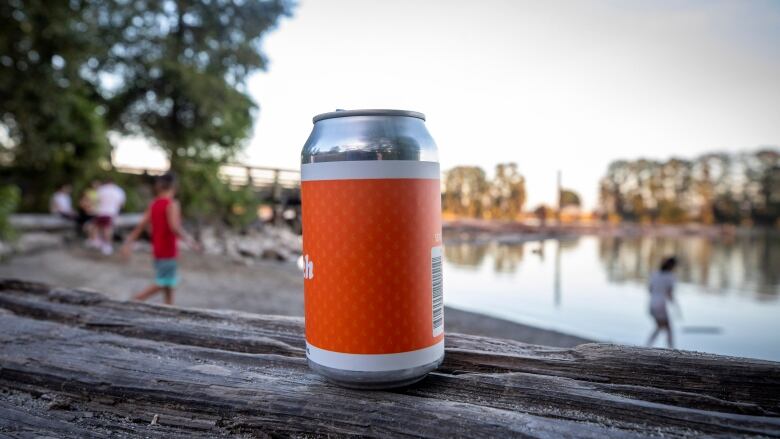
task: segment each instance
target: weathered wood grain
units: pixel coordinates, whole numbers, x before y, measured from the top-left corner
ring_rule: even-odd
[[[780,437],[780,363],[686,352],[589,343],[569,350],[459,334],[448,334],[446,359],[441,368],[417,385],[393,392],[357,391],[332,386],[308,370],[304,356],[301,319],[223,311],[204,311],[113,301],[97,293],[15,281],[0,282],[0,432],[20,438],[38,434],[61,437],[150,437],[210,437],[232,434],[240,436],[328,436],[519,437],[772,436]]]

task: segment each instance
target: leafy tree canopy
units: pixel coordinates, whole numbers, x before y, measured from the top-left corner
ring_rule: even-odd
[[[561,207],[573,206],[580,207],[581,205],[581,200],[579,194],[573,190],[567,189],[561,189],[559,196],[560,196],[559,205]]]
[[[45,178],[49,190],[60,180],[94,174],[109,165],[108,130],[143,135],[165,150],[183,180],[187,178],[187,163],[218,163],[230,159],[239,151],[250,132],[256,105],[246,93],[246,76],[267,66],[267,62],[260,49],[261,37],[274,27],[279,18],[290,14],[294,3],[288,0],[77,0],[50,2],[39,0],[9,0],[0,4],[0,123],[8,135],[0,137],[2,158],[8,156],[15,166],[51,171]]]
[[[692,160],[671,159],[666,161],[637,160],[633,161],[614,161],[608,168],[606,176],[601,180],[600,189],[601,210],[605,214],[635,221],[654,221],[666,223],[679,223],[689,221],[698,221],[706,223],[751,223],[769,225],[780,225],[780,152],[775,148],[766,148],[758,151],[732,154],[718,153],[705,154]]]
[[[6,162],[11,161],[25,177],[21,182],[28,193],[47,196],[46,192],[65,179],[89,178],[95,171],[101,159],[108,159],[109,146],[106,135],[107,129],[97,101],[93,85],[80,75],[82,68],[94,54],[104,53],[106,49],[99,44],[94,24],[89,18],[88,5],[81,2],[52,2],[12,0],[0,3],[0,128],[4,129],[6,135],[0,135],[0,149]],[[25,197],[25,201],[35,202],[35,198]]]
[[[467,217],[514,220],[521,212],[526,199],[525,178],[520,174],[516,163],[505,163],[496,165],[495,177],[491,180],[487,180],[485,172],[480,167],[472,166],[458,166],[447,172],[444,180],[443,210],[454,215]]]
[[[266,68],[267,62],[260,48],[261,37],[274,27],[279,17],[289,14],[292,5],[286,0],[246,1],[187,0],[183,1],[136,0],[131,2],[106,2],[97,8],[97,25],[110,50],[88,73],[92,81],[97,83],[108,108],[107,119],[110,127],[126,133],[143,135],[152,139],[167,152],[175,167],[183,161],[223,161],[233,157],[249,134],[256,105],[246,93],[245,80],[250,73]]]

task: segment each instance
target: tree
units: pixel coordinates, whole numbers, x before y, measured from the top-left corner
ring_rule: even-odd
[[[292,3],[286,0],[248,1],[174,0],[137,0],[133,2],[110,2],[100,9],[98,23],[111,48],[109,54],[91,74],[96,81],[107,74],[116,79],[118,86],[111,88],[103,87],[101,96],[108,107],[107,118],[110,127],[126,134],[144,135],[165,151],[173,169],[182,179],[180,195],[188,213],[206,216],[209,212],[222,209],[226,199],[235,197],[228,192],[236,192],[217,180],[218,165],[234,158],[249,135],[257,106],[246,93],[246,77],[253,72],[265,69],[267,62],[260,49],[261,37],[274,27],[280,17],[290,14]],[[203,178],[207,178],[210,191],[203,192],[198,189]],[[253,205],[244,211],[254,211]]]
[[[2,185],[0,188],[0,241],[9,239],[15,237],[15,232],[10,223],[9,216],[17,209],[20,197],[19,193],[19,189],[14,186],[8,185]]]
[[[478,167],[472,166],[458,166],[447,172],[445,176],[445,188],[443,196],[443,210],[461,216],[472,217],[481,218],[485,210],[486,199],[488,187],[484,170]]]
[[[57,2],[11,0],[0,5],[0,124],[10,134],[0,158],[10,156],[14,167],[32,169],[31,173],[42,177],[27,179],[36,190],[24,191],[45,199],[56,184],[66,178],[89,178],[93,173],[110,168],[107,130],[144,136],[165,150],[181,180],[203,177],[203,169],[211,169],[208,177],[216,182],[217,165],[233,158],[250,132],[256,105],[247,94],[245,82],[248,74],[265,68],[267,62],[260,50],[261,37],[284,15],[289,15],[293,5],[289,0],[241,1],[215,0],[76,0]],[[195,203],[198,191],[182,190],[184,208]],[[195,184],[182,184],[185,189]]]
[[[756,152],[735,154],[713,153],[705,154],[692,160],[672,159],[662,162],[644,160],[612,162],[600,184],[601,209],[605,214],[632,220],[650,220],[667,223],[677,223],[694,220],[706,223],[740,223],[745,221],[767,225],[777,224],[780,214],[780,151],[768,148]]]
[[[7,161],[15,165],[13,180],[21,185],[25,195],[22,199],[24,209],[46,208],[49,192],[58,184],[66,180],[79,184],[84,182],[100,171],[101,160],[106,164],[109,150],[102,110],[95,98],[95,87],[81,75],[82,68],[97,56],[104,55],[107,49],[100,44],[95,24],[90,20],[92,4],[85,1],[55,2],[33,1],[10,1],[0,3],[0,126],[6,130],[5,142],[0,135],[0,150]]]
[[[489,210],[491,218],[513,220],[521,213],[526,198],[525,183],[524,177],[519,174],[516,163],[497,164],[495,178],[491,181],[489,190],[490,208]]]
[[[550,218],[554,217],[554,210],[550,207],[544,204],[540,204],[533,210],[534,214],[539,222],[540,226],[545,226]]]
[[[187,162],[222,162],[233,157],[250,131],[256,105],[246,93],[245,81],[250,72],[265,69],[267,62],[260,49],[261,37],[274,27],[279,17],[290,14],[292,4],[285,0],[250,1],[172,0],[137,0],[133,2],[108,2],[98,10],[98,25],[110,47],[108,55],[90,74],[96,82],[103,75],[111,75],[117,83],[117,87],[101,87],[102,95],[108,107],[107,119],[111,127],[124,133],[145,135],[166,151],[174,169],[184,169]]]
[[[581,207],[581,201],[580,197],[578,193],[572,190],[568,189],[561,189],[559,196],[559,206],[562,208],[573,206],[571,207]]]
[[[765,149],[743,157],[743,164],[748,183],[745,189],[745,197],[749,200],[751,220],[761,224],[769,225],[777,224],[780,219],[780,150]]]
[[[506,163],[496,165],[496,176],[488,182],[485,172],[481,168],[472,166],[460,166],[452,169],[446,173],[443,198],[443,210],[454,215],[476,218],[515,220],[521,212],[526,199],[525,178],[519,174],[516,163]]]

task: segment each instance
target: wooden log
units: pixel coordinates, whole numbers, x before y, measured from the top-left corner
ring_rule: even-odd
[[[9,217],[10,225],[19,231],[48,231],[69,230],[74,228],[74,223],[59,216],[50,214],[14,214]],[[143,215],[142,213],[126,213],[118,216],[114,222],[114,227],[118,229],[125,229],[134,227],[141,219]]]
[[[45,435],[61,437],[209,437],[232,434],[240,436],[327,436],[518,437],[780,436],[780,363],[671,350],[649,349],[608,344],[585,344],[569,350],[459,334],[448,334],[446,359],[441,368],[413,387],[392,391],[358,391],[335,387],[309,371],[305,360],[301,318],[255,315],[229,311],[205,311],[110,300],[95,292],[55,288],[40,284],[0,280],[0,432],[14,436]]]

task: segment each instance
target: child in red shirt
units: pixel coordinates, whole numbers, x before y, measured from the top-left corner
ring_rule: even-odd
[[[152,246],[155,272],[155,283],[133,296],[133,300],[146,300],[162,290],[164,294],[164,300],[166,304],[173,304],[174,288],[178,282],[177,271],[177,237],[185,240],[189,246],[198,250],[200,246],[181,228],[181,213],[179,203],[175,199],[175,178],[170,172],[156,178],[155,185],[156,198],[151,202],[142,219],[127,238],[122,248],[122,254],[126,257],[130,255],[132,243],[136,240],[147,225],[151,225]]]

